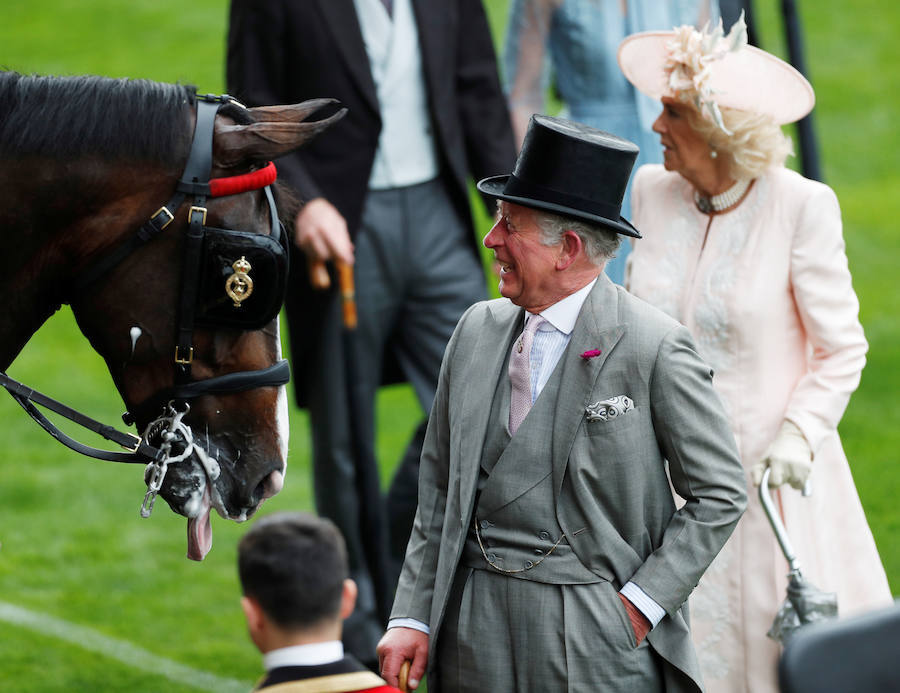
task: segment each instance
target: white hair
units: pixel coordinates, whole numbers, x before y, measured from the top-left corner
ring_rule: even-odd
[[[534,209],[534,219],[541,232],[541,243],[546,246],[555,246],[561,243],[563,234],[567,231],[572,231],[578,235],[584,247],[586,256],[592,264],[600,266],[614,257],[619,246],[621,238],[619,234],[609,228],[599,224],[577,219],[570,217]]]

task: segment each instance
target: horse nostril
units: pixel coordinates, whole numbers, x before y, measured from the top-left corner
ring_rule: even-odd
[[[275,495],[282,489],[284,478],[282,470],[284,465],[280,463],[267,465],[269,470],[276,466],[274,471],[263,471],[261,476],[246,478],[244,483],[240,483],[240,479],[231,477],[231,488],[227,495],[230,500],[229,505],[229,516],[243,514],[248,517],[253,514],[264,500]]]
[[[259,484],[254,495],[262,500],[272,497],[281,491],[284,479],[282,472],[276,470],[267,475]]]

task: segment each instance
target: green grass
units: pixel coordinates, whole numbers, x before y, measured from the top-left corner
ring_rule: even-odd
[[[259,673],[259,657],[246,636],[238,604],[234,546],[246,528],[214,517],[214,547],[201,564],[185,560],[185,522],[160,500],[150,520],[137,514],[145,489],[140,468],[93,461],[73,454],[42,433],[6,395],[0,397],[0,544],[0,600],[85,627],[184,665],[251,684]],[[818,98],[816,121],[827,179],[841,199],[850,261],[870,347],[868,367],[840,428],[867,514],[895,592],[900,592],[900,520],[894,508],[900,493],[900,408],[894,396],[900,385],[900,296],[892,282],[900,251],[894,220],[900,218],[900,174],[895,173],[900,136],[893,125],[900,102],[900,48],[891,33],[900,23],[900,7],[888,0],[804,2],[808,62]],[[49,0],[45,2],[6,1],[0,31],[0,66],[28,73],[59,74],[91,73],[193,83],[203,91],[222,91],[227,1],[173,2],[169,0]],[[189,691],[194,689],[26,628],[0,622],[0,690],[52,693],[67,691]],[[104,421],[115,423],[122,409],[104,366],[77,331],[67,308],[47,322],[12,366],[9,374]],[[388,478],[421,414],[407,387],[386,388],[379,400],[379,454]],[[292,408],[290,466],[285,490],[262,510],[312,509],[307,424],[304,413]],[[765,47],[784,55],[775,0],[755,3]],[[505,21],[506,0],[488,0],[486,4],[498,41]],[[487,217],[479,212],[478,225],[485,231]]]

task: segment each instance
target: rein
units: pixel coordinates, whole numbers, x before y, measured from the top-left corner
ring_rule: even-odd
[[[167,466],[196,454],[211,481],[219,476],[218,463],[194,443],[191,428],[181,420],[190,409],[188,400],[205,395],[240,392],[260,387],[285,385],[290,379],[289,363],[284,359],[265,369],[232,373],[197,381],[191,380],[192,342],[197,283],[204,233],[217,230],[206,227],[206,198],[228,196],[263,188],[268,202],[272,237],[281,244],[283,234],[271,189],[277,174],[274,163],[270,162],[263,168],[240,175],[210,179],[214,122],[218,110],[223,104],[234,101],[230,96],[198,95],[196,123],[189,156],[174,195],[147,220],[133,236],[101,258],[74,281],[73,287],[78,293],[98,280],[136,250],[156,237],[174,221],[175,213],[190,195],[193,199],[189,211],[181,294],[176,332],[175,362],[175,384],[152,396],[133,409],[149,416],[152,409],[162,405],[163,412],[147,426],[144,437],[119,431],[93,419],[19,382],[0,371],[0,383],[34,420],[55,439],[80,454],[106,461],[148,464],[148,490],[141,508],[141,516],[148,517],[165,475]],[[125,448],[128,452],[113,452],[85,445],[64,434],[34,405],[40,405]],[[127,411],[122,417],[127,425],[134,424],[136,417]],[[148,442],[151,437],[162,439],[158,448]]]

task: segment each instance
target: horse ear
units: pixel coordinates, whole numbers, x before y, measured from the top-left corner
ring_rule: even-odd
[[[297,149],[346,115],[347,109],[343,108],[325,119],[304,123],[306,118],[325,106],[339,103],[333,99],[313,99],[298,104],[258,107],[249,109],[256,122],[246,125],[229,125],[216,120],[213,147],[214,165],[223,168],[230,168],[253,162],[269,161]]]

